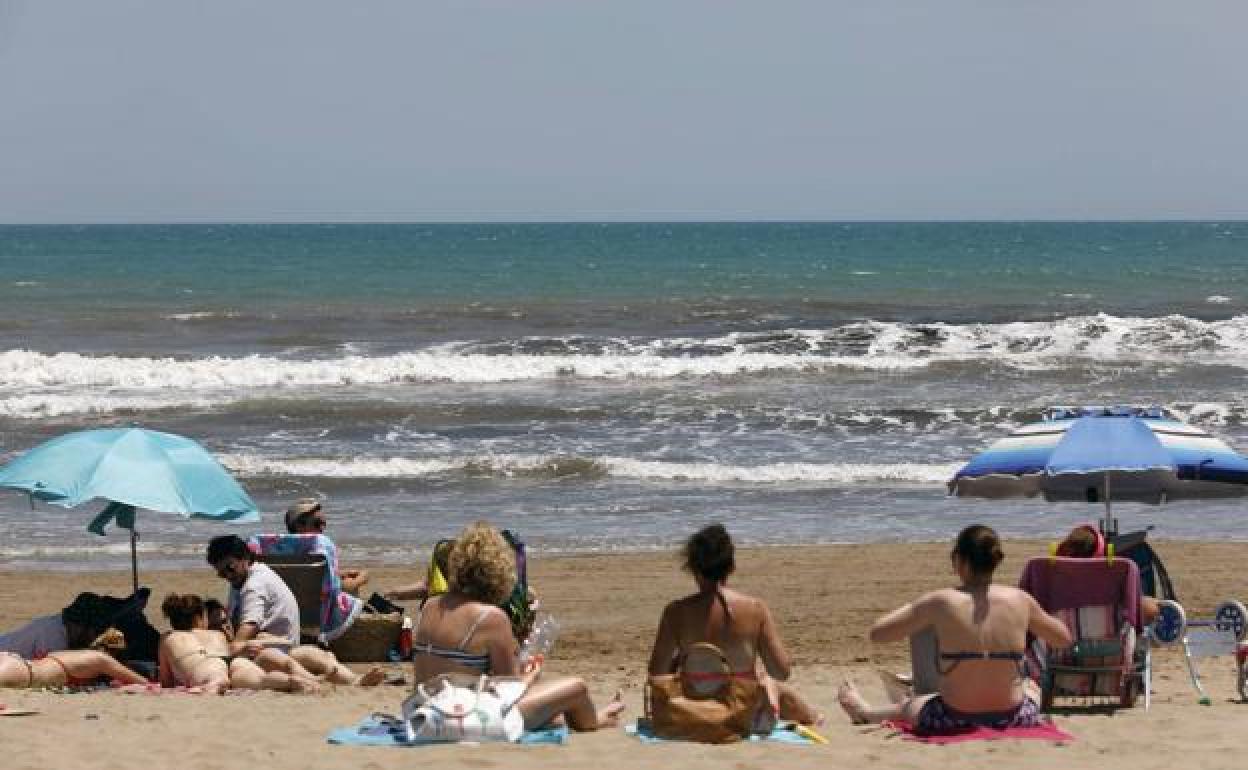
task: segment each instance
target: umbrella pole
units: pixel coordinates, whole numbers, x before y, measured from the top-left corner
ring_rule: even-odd
[[[1113,537],[1117,535],[1117,523],[1112,514],[1112,502],[1111,481],[1110,472],[1106,471],[1104,475],[1104,488],[1105,516],[1101,528],[1105,538]]]
[[[138,536],[136,531],[132,527],[130,536],[131,554],[133,591],[137,593],[139,586],[137,575],[137,544]]]

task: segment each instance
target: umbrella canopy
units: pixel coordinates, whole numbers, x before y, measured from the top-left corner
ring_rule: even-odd
[[[119,428],[74,432],[46,442],[0,468],[0,487],[26,491],[32,498],[69,508],[97,498],[113,502],[105,512],[124,525],[129,516],[124,506],[194,517],[239,521],[259,521],[257,507],[230,474],[197,442],[178,435],[136,428]]]
[[[1043,495],[1047,501],[1105,502],[1106,509],[1105,529],[1114,529],[1110,506],[1113,500],[1157,504],[1172,500],[1235,497],[1248,494],[1248,459],[1204,431],[1176,420],[1159,408],[1089,407],[1054,410],[1041,422],[1023,426],[973,458],[947,484],[953,495],[995,498]]]

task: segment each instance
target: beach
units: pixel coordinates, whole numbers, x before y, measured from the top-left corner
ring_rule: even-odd
[[[1238,768],[1240,740],[1248,706],[1237,701],[1233,657],[1198,661],[1212,705],[1199,705],[1177,648],[1156,649],[1153,707],[1058,714],[1056,723],[1075,737],[1064,745],[1019,741],[930,746],[910,743],[886,728],[852,726],[836,704],[836,687],[851,677],[870,699],[882,696],[875,670],[907,667],[906,645],[872,646],[865,633],[873,618],[921,592],[950,584],[947,542],[762,547],[740,549],[733,585],[767,600],[796,662],[793,684],[827,714],[825,747],[756,743],[724,747],[679,744],[643,745],[620,729],[573,735],[566,746],[459,746],[400,749],[332,746],[324,740],[330,729],[353,724],[374,711],[396,712],[408,688],[388,685],[368,690],[346,688],[310,697],[267,694],[229,696],[82,694],[0,691],[0,703],[41,711],[35,716],[0,718],[0,744],[10,750],[6,768],[179,766],[187,770],[231,765],[267,768],[405,767],[421,761],[452,767],[732,767],[853,767],[904,768],[951,764],[971,768],[1039,768],[1123,765],[1139,768],[1186,766]],[[630,722],[640,713],[644,665],[663,603],[692,590],[674,551],[601,555],[531,555],[530,576],[545,608],[559,619],[563,628],[548,670],[586,677],[596,701],[621,691]],[[1189,617],[1207,615],[1222,599],[1248,598],[1247,543],[1156,541]],[[128,593],[129,576],[126,572],[0,571],[0,628],[9,628],[33,616],[56,611],[80,590]],[[223,585],[205,565],[180,571],[142,572],[143,583],[154,588],[148,617],[162,629],[157,603],[168,590],[223,595]],[[1043,541],[1008,541],[999,580],[1014,582],[1027,556],[1047,552]],[[374,585],[382,587],[413,579],[418,570],[373,565]]]

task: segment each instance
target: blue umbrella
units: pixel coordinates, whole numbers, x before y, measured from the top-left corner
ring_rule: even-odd
[[[1101,528],[1108,534],[1116,534],[1117,524],[1111,513],[1113,500],[1157,504],[1171,500],[1236,497],[1248,494],[1248,459],[1206,432],[1176,420],[1159,408],[1101,407],[1053,410],[1043,421],[1023,426],[973,458],[948,483],[951,494],[991,498],[1043,495],[1047,501],[1103,502],[1106,510]]]
[[[134,508],[141,508],[193,517],[240,521],[259,521],[257,507],[230,474],[197,442],[178,435],[136,428],[87,430],[68,434],[39,445],[0,469],[0,487],[25,491],[33,498],[69,508],[97,498],[112,501],[88,528],[102,534],[102,527],[112,519],[131,530],[132,567],[137,591],[137,536],[134,530]]]

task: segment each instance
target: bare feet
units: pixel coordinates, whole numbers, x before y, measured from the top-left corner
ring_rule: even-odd
[[[849,717],[853,724],[866,724],[868,721],[865,716],[868,705],[852,683],[846,679],[838,690],[838,701]]]
[[[296,694],[313,695],[318,694],[322,691],[319,681],[296,676],[290,676],[289,692]]]
[[[625,705],[622,701],[621,693],[617,691],[611,701],[602,709],[598,712],[597,719],[599,728],[608,727],[614,727],[618,725],[621,713],[625,710]]]
[[[379,685],[386,680],[386,673],[385,669],[379,666],[375,666],[361,676],[355,683],[357,686],[366,687],[371,687]]]

